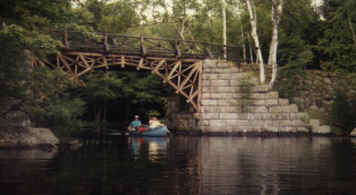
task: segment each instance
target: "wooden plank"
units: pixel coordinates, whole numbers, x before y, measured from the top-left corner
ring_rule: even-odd
[[[190,72],[183,82],[179,87],[180,87],[178,91],[181,91],[184,87],[185,85],[189,80],[193,74],[199,67],[200,66],[194,66],[194,67]]]
[[[125,56],[121,56],[121,67],[124,68],[125,66],[125,62],[126,64],[125,60]]]
[[[59,58],[60,60],[71,74],[74,74],[69,65],[66,61],[62,56],[63,55],[59,55]]]
[[[91,67],[88,62],[84,57],[85,56],[80,55],[79,56],[81,60],[84,64],[86,68]]]
[[[89,72],[92,70],[92,67],[88,67],[88,68],[78,74],[77,73],[77,77],[81,77],[80,76]]]
[[[137,67],[137,70],[140,70],[143,66],[144,59],[142,58],[141,58]]]
[[[175,64],[171,71],[170,72],[168,76],[168,79],[171,79],[172,77],[172,76],[179,66],[181,66],[181,62],[179,59]]]
[[[155,72],[159,73],[159,69],[166,61],[166,59],[161,59],[157,66],[151,71],[153,72]]]

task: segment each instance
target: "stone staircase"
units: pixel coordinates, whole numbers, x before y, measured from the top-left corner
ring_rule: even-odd
[[[257,78],[254,72],[249,72],[243,71],[230,63],[216,60],[206,60],[203,67],[202,82],[201,112],[200,114],[199,127],[203,133],[247,133],[251,132],[294,133],[309,133],[316,128],[320,128],[314,120],[310,125],[308,114],[298,111],[297,105],[289,103],[287,99],[280,98],[278,92],[269,90],[268,85],[259,85]]]

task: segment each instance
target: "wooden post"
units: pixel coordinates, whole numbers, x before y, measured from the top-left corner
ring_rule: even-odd
[[[214,56],[211,51],[208,47],[207,45],[204,49],[207,56],[212,59],[213,57],[214,59]]]
[[[105,31],[104,36],[104,48],[107,53],[109,50],[110,50],[108,42],[108,35]]]
[[[64,45],[66,49],[69,49],[68,33],[66,29],[64,32],[64,38],[63,42],[64,40]]]
[[[144,38],[142,34],[140,37],[140,49],[141,55],[143,58],[146,54],[146,51],[144,45]]]
[[[180,58],[181,56],[181,52],[179,48],[179,43],[177,39],[175,42],[175,52],[176,58]]]

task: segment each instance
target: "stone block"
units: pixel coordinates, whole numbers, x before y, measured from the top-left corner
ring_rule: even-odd
[[[203,113],[202,115],[201,113],[201,118],[202,120],[206,120],[219,119],[219,113]]]
[[[238,113],[220,113],[220,119],[224,119],[222,120],[227,119],[236,119],[234,120],[238,119]]]
[[[204,69],[209,68],[216,68],[218,65],[218,63],[214,61],[210,60],[206,60],[205,62],[204,60],[203,67]]]
[[[263,116],[264,118],[263,114],[265,113],[248,113],[248,120],[263,120]]]
[[[289,105],[289,100],[287,99],[278,99],[278,104],[281,105],[286,106],[284,105]]]
[[[263,106],[248,106],[248,111],[252,113],[264,113],[268,112],[268,111],[267,107]]]
[[[216,106],[217,104],[217,100],[207,99],[202,99],[201,101],[201,105],[204,106]]]
[[[272,120],[272,126],[275,127],[280,127],[280,120]]]
[[[243,96],[243,94],[239,93],[232,93],[232,98],[242,98]]]
[[[209,80],[211,79],[207,80],[202,80],[202,85],[205,87],[210,87],[214,85],[212,85],[212,81],[215,81],[213,80]]]
[[[290,113],[271,113],[271,119],[276,120],[289,120],[290,118]]]
[[[212,73],[216,73],[216,68],[206,67],[203,68],[203,73],[205,74],[209,73],[207,74]]]
[[[266,105],[265,102],[265,100],[261,99],[252,99],[248,101],[250,105],[262,106]]]
[[[226,126],[235,127],[240,125],[237,120],[225,120]]]
[[[202,113],[206,113],[219,112],[221,111],[221,108],[220,107],[212,106],[202,106],[201,109]]]
[[[256,128],[256,127],[260,128],[265,126],[266,125],[267,126],[263,120],[249,120],[249,125],[252,127]]]
[[[331,133],[331,129],[330,126],[322,125],[324,126],[320,126],[315,129],[313,129],[313,132],[316,133],[323,134],[327,134]]]
[[[218,75],[218,79],[227,80],[232,80],[233,78],[232,79],[232,74],[230,73],[222,73]]]
[[[210,120],[209,123],[210,128],[211,127],[215,127],[219,128],[223,129],[221,128],[225,127],[225,121],[221,120]]]
[[[221,109],[221,113],[237,113],[241,112],[241,107],[239,106],[222,106]]]
[[[297,113],[298,113],[298,108],[296,104],[292,104],[288,106],[285,107],[288,107],[288,112],[294,113],[292,112]]]
[[[274,105],[278,105],[278,103],[279,103],[277,99],[266,99],[265,101],[265,105],[269,106]]]
[[[230,84],[229,80],[210,80],[211,82],[210,81],[210,86],[215,87],[226,86],[230,86]]]
[[[293,113],[298,112],[298,109],[296,105],[294,104],[286,106],[271,106],[269,109],[270,112],[273,113]]]
[[[270,113],[262,113],[263,120],[272,120],[272,114]]]
[[[251,91],[254,92],[268,92],[269,90],[269,89],[268,85],[260,85],[252,87],[251,86]]]
[[[247,120],[236,120],[236,125],[239,126],[249,126],[249,121]]]
[[[201,99],[212,99],[212,93],[205,93],[207,92],[201,94]]]
[[[240,86],[241,85],[241,81],[239,80],[230,80],[231,87],[232,86]]]
[[[250,96],[251,99],[266,99],[266,94],[264,93],[251,93]]]
[[[306,127],[297,127],[297,132],[305,132],[305,133],[309,132],[309,129]]]
[[[280,127],[279,128],[279,132],[295,132],[296,131],[295,127],[286,126],[282,126]]]
[[[264,127],[264,130],[268,132],[278,132],[279,131],[279,127],[278,127],[272,125]]]
[[[278,92],[273,91],[271,92],[265,93],[265,98],[268,99],[278,99],[279,97],[279,96]]]
[[[312,128],[314,129],[320,126],[320,121],[316,119],[311,119],[309,122]]]
[[[304,126],[307,124],[302,120],[292,120],[293,127],[294,126]]]
[[[218,74],[214,73],[208,73],[210,74],[204,73],[203,72],[202,79],[205,80],[212,80],[216,79],[214,80],[218,79]]]
[[[279,120],[279,125],[280,127],[293,126],[293,121],[289,120]]]

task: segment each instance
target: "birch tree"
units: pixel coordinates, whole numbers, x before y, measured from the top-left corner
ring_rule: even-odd
[[[225,0],[221,0],[222,17],[222,23],[223,27],[222,31],[223,47],[223,58],[226,59],[227,57],[227,47],[226,49],[227,41],[227,32],[226,15],[226,4]]]
[[[255,44],[255,46],[257,62],[259,66],[260,74],[259,73],[260,81],[263,85],[265,82],[265,77],[264,62],[262,53],[260,45],[259,38],[257,32],[257,20],[256,7],[254,1],[255,0],[245,0],[247,7],[250,19],[251,31],[251,35],[253,40]]]
[[[278,69],[277,58],[278,39],[278,28],[280,21],[282,13],[283,4],[283,0],[272,0],[272,25],[273,29],[272,31],[272,35],[269,52],[268,64],[272,66],[272,72],[271,79],[269,84],[270,88],[272,88],[277,76]]]
[[[272,10],[271,14],[272,26],[272,35],[270,44],[268,60],[268,64],[272,66],[272,72],[271,79],[269,83],[269,87],[272,88],[277,76],[278,70],[277,60],[278,40],[278,30],[283,8],[283,0],[272,0]],[[258,29],[257,22],[256,7],[254,1],[255,0],[245,0],[249,15],[250,18],[251,32],[252,39],[254,40],[256,53],[257,62],[259,66],[260,72],[260,81],[263,85],[265,82],[265,66],[261,49],[261,46],[259,41],[259,37],[257,33],[257,27]]]

